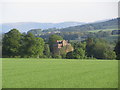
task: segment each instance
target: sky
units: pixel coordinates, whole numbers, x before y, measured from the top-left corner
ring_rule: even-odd
[[[29,2],[25,0],[24,1],[22,0],[17,2],[13,0],[8,2],[8,0],[4,0],[1,4],[0,2],[0,13],[1,11],[0,18],[0,23],[20,22],[41,22],[46,23],[44,22],[53,23],[64,22],[69,21],[86,22],[94,22],[96,21],[110,19],[118,17],[118,0],[109,0],[109,3],[108,0],[107,0],[103,2],[99,2],[94,0],[90,2],[89,0],[89,2],[86,0],[83,2],[84,1],[71,0],[67,1],[63,0],[61,1],[55,0],[57,1],[53,0],[51,2],[47,0],[39,2],[36,0],[30,0]]]

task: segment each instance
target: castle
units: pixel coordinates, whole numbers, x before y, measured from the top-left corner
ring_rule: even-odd
[[[74,50],[70,43],[68,43],[68,40],[57,40],[55,44],[54,45],[54,53],[60,53],[60,49],[61,51],[66,53]]]
[[[57,40],[55,45],[54,43],[54,46],[58,48],[62,48],[64,46],[69,45],[68,41],[64,40]]]

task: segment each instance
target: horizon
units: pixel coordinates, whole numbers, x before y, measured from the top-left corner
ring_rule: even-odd
[[[86,24],[91,23],[101,22],[108,21],[110,20],[120,18],[118,17],[113,17],[115,18],[104,19],[90,22],[89,21],[87,22],[75,21],[68,21],[56,22],[44,22],[32,21],[26,21],[14,22],[9,22],[1,23],[0,21],[0,24],[4,24],[17,23],[49,23],[54,24],[61,23],[65,23],[69,22],[67,23],[71,22],[75,22],[82,23]]]

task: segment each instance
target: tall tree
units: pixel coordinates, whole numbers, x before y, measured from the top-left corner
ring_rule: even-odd
[[[93,55],[93,51],[94,43],[93,38],[88,38],[86,41],[86,49],[87,55],[88,57],[92,57]]]
[[[7,33],[6,32],[3,38],[3,44],[2,42],[3,46],[2,48],[3,52],[3,57],[7,57],[5,56],[12,57],[19,56],[19,50],[21,46],[20,42],[21,38],[21,34],[17,29],[13,29]]]
[[[2,33],[0,33],[0,58],[2,58]]]
[[[43,57],[44,45],[44,40],[42,38],[38,37],[36,37],[35,48],[35,55],[34,53],[35,57],[39,58]]]
[[[50,49],[48,44],[45,44],[44,47],[44,52],[43,50],[44,55],[48,58],[50,58],[51,54],[50,56]]]
[[[117,59],[120,60],[120,40],[119,40],[116,45],[115,47],[115,51],[117,56]]]
[[[21,44],[22,45],[21,49],[21,53],[22,57],[37,57],[38,58],[43,56],[44,44],[44,40],[43,39],[39,37],[35,37],[32,33],[28,33],[27,35],[23,36]]]

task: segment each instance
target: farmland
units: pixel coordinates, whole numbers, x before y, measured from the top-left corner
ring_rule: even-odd
[[[119,30],[117,29],[99,29],[97,30],[91,30],[87,32],[89,32],[98,33],[96,32],[103,31],[108,32],[108,31],[112,32],[114,30]]]
[[[3,74],[2,80],[3,88],[117,88],[118,82],[118,61],[116,60],[84,60],[66,59],[36,59],[14,58],[7,58],[2,60],[2,64]]]

